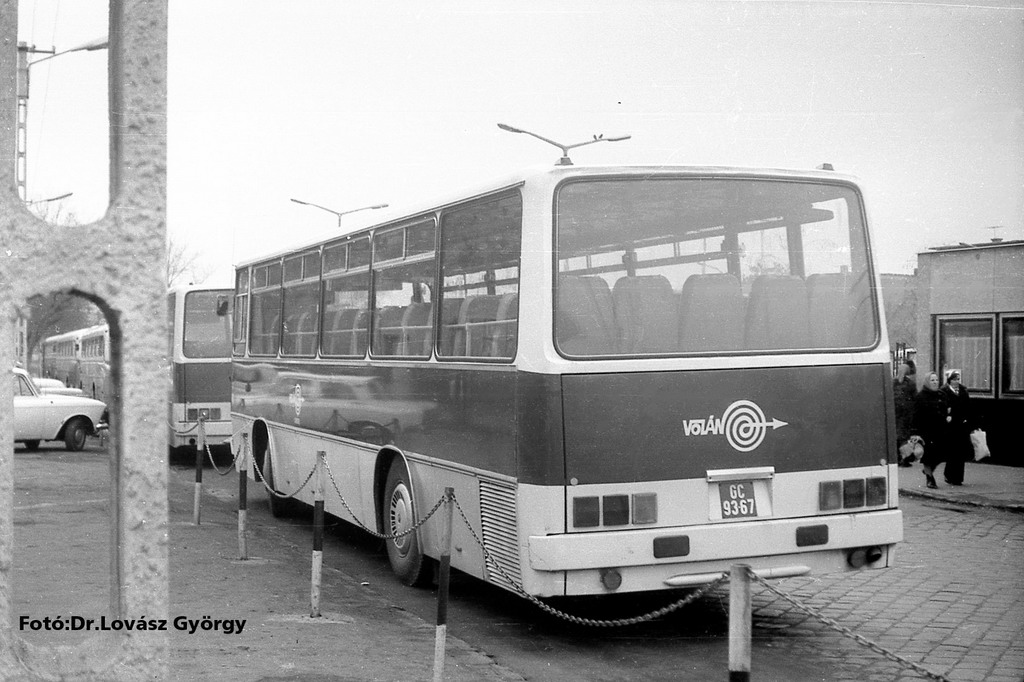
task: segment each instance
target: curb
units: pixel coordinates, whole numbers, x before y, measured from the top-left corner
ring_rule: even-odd
[[[937,501],[953,504],[982,508],[995,509],[1019,513],[1024,513],[1024,504],[990,502],[971,499],[952,498],[939,494],[917,490],[900,488],[898,493],[902,496],[912,497]]]

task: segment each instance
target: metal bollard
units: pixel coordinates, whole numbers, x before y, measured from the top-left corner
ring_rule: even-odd
[[[195,471],[195,486],[193,516],[193,521],[195,525],[200,525],[200,519],[202,482],[203,460],[205,449],[205,426],[203,417],[199,416],[198,431],[196,448]]]
[[[730,573],[729,645],[729,682],[749,682],[751,667],[752,606],[750,588],[750,567],[744,563],[731,566]]]
[[[320,606],[320,599],[322,568],[322,553],[324,522],[324,496],[325,482],[324,478],[325,470],[323,463],[326,455],[325,451],[317,451],[314,493],[314,524],[311,583],[311,618],[321,617]]]
[[[237,464],[239,475],[238,527],[239,560],[248,560],[247,547],[247,457],[249,448],[248,433],[242,433],[242,449]]]
[[[447,614],[449,592],[452,527],[454,488],[448,486],[445,490],[444,513],[442,517],[442,527],[440,539],[440,547],[441,553],[439,562],[437,616],[436,623],[434,661],[434,682],[442,682],[445,657]]]

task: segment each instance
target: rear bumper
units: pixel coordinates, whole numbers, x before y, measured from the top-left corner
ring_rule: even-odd
[[[748,522],[720,523],[686,527],[532,536],[528,539],[529,568],[542,572],[589,570],[616,567],[671,565],[685,573],[685,565],[719,561],[740,561],[747,559],[846,549],[868,546],[887,546],[902,541],[902,513],[898,508],[880,511],[787,519],[760,520]],[[662,547],[678,548],[668,556],[655,556],[655,540]],[[802,538],[814,535],[815,545],[798,544],[798,529]]]

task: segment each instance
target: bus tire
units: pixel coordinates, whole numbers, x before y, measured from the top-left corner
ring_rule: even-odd
[[[282,498],[267,490],[270,514],[275,518],[287,518],[296,514],[298,509],[297,502],[292,498]],[[277,490],[274,484],[274,474],[271,462],[271,458],[268,456],[264,458],[264,466],[263,473],[265,481],[272,489]]]
[[[409,476],[404,466],[397,461],[390,466],[385,489],[382,513],[385,534],[390,535],[406,530],[414,525],[414,506]],[[386,547],[390,565],[403,584],[411,586],[419,586],[428,583],[432,575],[428,563],[422,552],[416,531],[398,538],[385,540]]]
[[[22,442],[26,449],[30,451],[35,451],[39,449],[40,445],[40,440],[27,440]]]
[[[67,450],[75,452],[83,450],[85,445],[88,433],[85,421],[80,418],[74,418],[66,425],[64,433],[64,439]]]

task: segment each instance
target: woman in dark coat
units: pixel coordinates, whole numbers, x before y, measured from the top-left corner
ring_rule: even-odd
[[[895,421],[897,444],[898,449],[904,445],[913,433],[913,426],[914,404],[917,394],[916,378],[913,371],[907,363],[902,363],[899,367],[893,384],[895,408]],[[900,455],[899,466],[909,467],[914,460],[913,454],[905,459]]]
[[[947,462],[944,471],[944,478],[948,484],[958,486],[963,484],[965,462],[973,457],[973,447],[970,437],[972,422],[970,411],[968,390],[961,385],[961,376],[959,370],[954,370],[949,373],[946,384],[940,389],[946,399],[950,412],[950,426]]]
[[[926,376],[924,384],[915,401],[913,432],[924,440],[924,454],[922,460],[923,470],[928,488],[938,488],[934,477],[934,468],[947,460],[947,446],[949,438],[951,418],[947,401],[945,395],[940,391],[938,375],[933,372]]]

